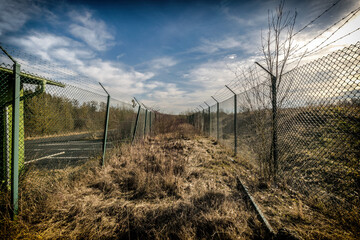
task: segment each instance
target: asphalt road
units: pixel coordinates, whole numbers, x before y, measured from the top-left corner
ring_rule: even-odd
[[[90,134],[79,134],[77,135],[45,138],[25,141],[25,165],[30,166],[35,166],[39,168],[57,169],[77,165],[83,163],[92,157],[97,156],[102,153],[102,149],[103,139],[91,139]],[[111,143],[108,141],[107,147],[111,148]]]

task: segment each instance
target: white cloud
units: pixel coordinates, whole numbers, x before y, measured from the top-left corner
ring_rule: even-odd
[[[227,37],[225,38],[220,40],[214,41],[212,41],[205,39],[202,40],[202,44],[196,48],[195,47],[195,51],[197,51],[207,53],[214,53],[221,50],[231,49],[236,48],[240,48],[242,45],[242,41],[233,37]]]
[[[149,64],[150,68],[156,69],[160,69],[164,68],[171,67],[177,64],[177,61],[175,60],[171,57],[160,57],[162,58],[157,58],[150,61]]]
[[[227,57],[232,60],[233,60],[237,58],[237,55],[235,54],[230,54],[232,55],[228,55]]]
[[[96,54],[83,44],[69,38],[48,33],[31,32],[30,34],[21,38],[16,38],[12,39],[13,43],[25,51],[37,55],[37,58],[32,57],[31,62],[25,60],[24,56],[20,56],[22,59],[22,63],[28,71],[60,81],[84,88],[83,83],[89,81],[89,79],[93,82],[100,82],[107,86],[114,97],[121,99],[127,99],[136,94],[142,94],[148,91],[162,86],[161,83],[148,81],[156,75],[152,72],[140,72],[130,67],[114,61],[107,61],[99,58],[95,58]],[[58,68],[66,68],[65,72],[57,71]],[[82,83],[77,80],[84,79]],[[47,72],[41,72],[42,70]]]
[[[146,72],[144,73],[137,71],[132,68],[127,68],[126,66],[109,61],[105,61],[100,59],[96,59],[87,62],[79,67],[79,71],[84,75],[90,78],[95,79],[100,82],[109,87],[109,91],[113,96],[117,96],[121,99],[121,96],[130,96],[138,94],[143,94],[149,89],[154,88],[154,83],[148,82],[146,81],[154,77],[154,73],[150,72]],[[149,83],[149,87],[147,86]]]
[[[20,38],[10,38],[11,42],[16,45],[19,46],[26,51],[38,56],[47,61],[62,61],[75,64],[81,64],[80,59],[85,58],[89,58],[93,56],[92,52],[87,49],[80,43],[69,38],[48,33],[36,32],[32,32],[27,35]]]
[[[185,110],[189,107],[186,106],[189,98],[187,95],[187,91],[180,89],[177,84],[171,83],[157,82],[157,89],[155,89],[146,95],[147,99],[142,100],[149,106],[154,106],[159,107],[161,111],[165,111],[169,113],[177,113]]]
[[[247,67],[254,64],[255,58],[247,59],[246,60],[235,58],[232,59],[228,56],[223,59],[200,64],[195,66],[187,73],[183,74],[184,82],[186,82],[186,88],[182,89],[178,85],[171,95],[161,91],[154,91],[149,97],[153,99],[149,103],[161,102],[160,108],[168,112],[177,113],[182,111],[191,110],[200,104],[204,105],[204,100],[210,105],[214,105],[215,101],[210,98],[215,95],[220,102],[232,96],[229,90],[224,90],[225,85],[231,82],[240,84],[232,84],[232,87],[235,92],[239,93],[243,90],[241,84],[241,76],[238,80],[235,73],[239,74],[243,68]],[[170,92],[171,88],[168,88],[163,91]],[[214,94],[220,90],[220,94],[216,95]],[[158,101],[153,101],[155,99]]]
[[[151,90],[162,87],[165,85],[163,82],[156,81],[152,81],[148,83],[147,82],[146,88],[150,90]],[[148,96],[152,95],[152,94],[151,92]]]
[[[155,106],[168,113],[177,113],[192,109],[202,103],[213,95],[215,91],[221,88],[235,77],[234,73],[228,69],[225,60],[220,60],[211,62],[200,64],[195,67],[187,73],[183,75],[184,82],[186,82],[185,86],[173,83],[157,82],[154,83],[154,87],[151,92],[146,95],[147,99],[142,100],[149,106]],[[209,102],[210,105],[214,104],[214,102]],[[152,83],[148,84],[152,86]]]
[[[54,50],[51,52],[52,56],[58,60],[68,62],[68,64],[82,65],[85,63],[83,62],[85,59],[89,59],[93,57],[94,55],[92,52],[81,49],[62,48],[58,48]]]
[[[186,77],[190,79],[189,83],[196,85],[203,86],[203,89],[210,89],[213,91],[220,88],[224,87],[224,85],[233,80],[237,76],[233,73],[237,71],[241,68],[250,65],[245,61],[238,60],[230,61],[224,60],[214,61],[198,65],[191,70]]]
[[[114,39],[113,35],[109,33],[108,28],[104,21],[95,19],[89,11],[82,12],[82,13],[74,11],[69,13],[70,17],[74,22],[74,23],[70,25],[70,29],[69,30],[72,35],[84,41],[91,47],[96,50],[101,51],[106,50],[108,47],[113,45],[113,41]]]
[[[241,16],[235,12],[232,12],[230,7],[224,7],[222,8],[222,12],[228,19],[234,21],[236,25],[237,24],[238,24],[240,28],[244,28],[255,27],[259,26],[259,25],[267,22],[267,14],[264,14],[268,8],[265,6],[261,6],[260,10],[258,10],[258,14],[255,13],[250,16],[252,17],[247,17]],[[267,5],[265,2],[263,5]]]

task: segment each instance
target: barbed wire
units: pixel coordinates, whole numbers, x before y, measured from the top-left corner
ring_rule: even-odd
[[[292,35],[293,38],[306,29],[315,22],[327,13],[333,8],[341,2],[341,0],[338,0],[328,7],[317,16]],[[315,40],[327,31],[351,15],[351,16],[340,28],[347,24],[349,20],[355,16],[360,9],[360,8],[358,8],[353,10],[345,16],[339,20],[337,21],[320,34],[313,39],[297,50],[298,52],[301,48],[302,49]],[[233,94],[229,92],[227,88],[225,87],[218,89],[213,95],[217,100],[220,99],[221,100],[230,98]],[[235,78],[230,81],[226,84],[230,87],[234,87],[235,89],[233,90],[238,90],[243,88],[243,86],[241,86],[240,79],[242,79],[242,77],[235,72],[233,70],[229,69],[231,71],[235,74]],[[269,74],[265,73],[261,73],[263,74],[257,76],[258,80],[262,77],[265,77]],[[263,62],[267,60],[264,59],[259,59],[259,62]],[[239,92],[245,92],[250,89],[243,89],[244,90]],[[280,48],[284,47],[285,42],[284,44],[283,42],[280,47]],[[274,42],[276,40],[272,40],[270,44]],[[290,62],[289,64],[286,65],[290,65]],[[245,77],[246,79],[246,76],[242,76]]]
[[[322,42],[316,47],[315,48],[315,49],[322,45],[322,44],[328,40],[337,32],[342,28],[360,11],[360,7],[353,10],[345,16],[339,20],[337,21],[329,27],[327,28],[311,40],[299,48],[294,51],[293,54],[297,53],[299,51],[309,45],[309,44],[317,39],[332,28],[345,19],[350,16],[350,18],[349,18],[341,25],[330,35]]]
[[[215,92],[214,97],[216,96],[216,98],[219,102],[221,101],[225,101],[233,96],[233,94],[225,87],[223,87]],[[360,30],[360,27],[348,33],[329,43],[319,49],[318,49],[314,52],[310,52],[309,55],[317,52],[342,39],[354,33],[355,32]],[[253,86],[240,92],[237,92],[237,95],[239,95],[252,90],[253,89],[261,85],[267,84],[269,80],[266,80],[259,83],[255,86]],[[267,75],[267,73],[260,74],[259,71],[255,71],[254,75],[257,75],[253,78],[259,79]],[[239,78],[235,77],[230,83],[229,81],[228,87],[233,86],[233,84],[239,84],[235,82]],[[254,65],[256,69],[256,67],[258,66]],[[250,77],[248,76],[243,76],[246,77]],[[285,72],[284,75],[286,74]]]
[[[301,60],[316,53],[320,51],[326,47],[336,42],[357,31],[359,30],[357,29],[341,37],[319,49],[318,48],[327,41],[337,32],[341,29],[354,17],[355,17],[360,10],[360,6],[359,8],[354,9],[348,13],[348,14],[337,21],[329,27],[327,28],[311,40],[299,48],[296,49],[292,54],[292,55],[304,48],[312,42],[319,38],[321,36],[339,23],[347,18],[349,18],[342,24],[331,34],[323,41],[319,44],[313,49],[309,52],[308,50],[298,55],[293,56],[285,60],[289,63],[285,63],[287,68],[290,64],[291,65],[297,61],[299,61],[296,66],[299,66]],[[280,63],[284,63],[284,60],[281,60]],[[265,61],[264,58],[263,61]],[[295,61],[290,61],[293,60]]]
[[[360,30],[360,26],[359,28],[355,29],[352,31],[342,36],[327,44],[320,48],[313,51],[311,51],[307,53],[302,56],[297,56],[290,59],[291,60],[295,60],[287,64],[289,65],[297,61],[297,59],[302,58],[308,57],[317,53],[329,46],[343,39]]]
[[[312,24],[319,19],[328,12],[342,0],[339,0],[337,1],[327,8],[320,14],[299,30],[292,35],[291,34],[291,38],[295,37],[297,35],[308,27]],[[280,45],[279,50],[280,52],[283,48],[285,44],[285,42],[284,42]],[[273,40],[271,40],[269,44],[270,44],[274,43],[275,39]],[[266,59],[261,59],[260,62],[264,62],[265,60]],[[261,51],[258,53],[262,53]],[[273,52],[272,54],[274,54]]]
[[[321,17],[328,12],[342,0],[338,0],[329,7],[322,12],[322,13],[312,20],[302,28],[298,31],[295,33],[294,33],[292,37],[296,36],[298,34],[308,27]]]

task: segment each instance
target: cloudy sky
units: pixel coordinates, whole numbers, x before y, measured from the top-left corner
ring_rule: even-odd
[[[129,101],[131,96],[135,96],[146,104],[160,109],[165,112],[176,113],[192,109],[207,100],[226,84],[234,80],[237,69],[253,64],[255,60],[261,59],[261,31],[267,30],[268,10],[273,11],[279,2],[272,0],[261,0],[183,1],[91,1],[0,0],[0,41],[3,46],[14,47],[13,53],[19,58],[27,53],[34,55],[33,62],[39,64],[53,64],[75,72],[94,81],[101,82],[114,98]],[[360,25],[359,15],[356,10],[360,7],[359,0],[287,0],[285,6],[285,10],[298,13],[295,28],[295,32],[309,25],[295,37],[295,43],[300,47],[329,27],[329,30],[300,51],[310,50],[324,41],[323,46],[357,29]],[[359,30],[350,35],[330,45],[321,52],[308,58],[314,58],[343,46],[360,40]],[[315,19],[328,8],[331,8],[319,18]],[[342,25],[341,29],[336,31]]]

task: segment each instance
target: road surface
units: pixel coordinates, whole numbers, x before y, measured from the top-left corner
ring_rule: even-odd
[[[63,168],[70,166],[78,165],[85,162],[91,157],[98,156],[102,153],[102,149],[103,139],[91,139],[91,135],[86,133],[87,134],[82,134],[67,136],[44,138],[32,140],[25,140],[25,165],[30,166],[35,166],[41,168],[56,169]],[[107,147],[111,148],[111,142],[108,142]]]

